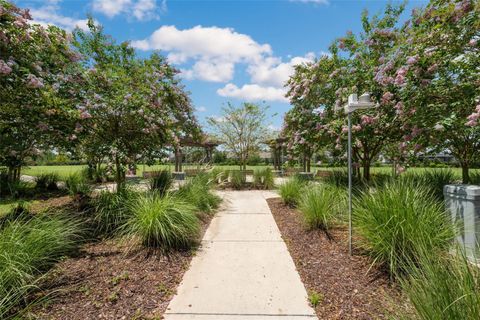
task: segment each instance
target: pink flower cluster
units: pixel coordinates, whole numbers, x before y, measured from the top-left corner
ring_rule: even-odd
[[[0,74],[4,75],[8,75],[9,74],[12,72],[12,68],[3,60],[0,59]]]
[[[480,104],[476,106],[476,112],[475,112],[471,114],[467,117],[468,121],[465,125],[471,127],[478,126],[480,122]]]
[[[39,78],[32,74],[29,74],[27,77],[27,86],[30,88],[43,88],[44,86],[43,79],[41,78]]]

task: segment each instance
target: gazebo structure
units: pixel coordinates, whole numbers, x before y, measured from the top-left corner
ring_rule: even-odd
[[[181,139],[179,145],[175,147],[175,170],[173,174],[176,180],[185,180],[185,172],[183,171],[182,164],[183,158],[182,147],[203,147],[206,155],[205,159],[208,164],[212,161],[213,150],[219,145],[223,143],[219,141],[206,135],[204,135],[196,139],[191,138],[187,138]]]

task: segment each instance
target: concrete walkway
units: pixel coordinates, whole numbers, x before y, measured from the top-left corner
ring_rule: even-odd
[[[179,287],[176,295],[170,303],[165,314],[166,320],[191,319],[215,319],[236,320],[245,319],[249,320],[278,319],[286,320],[317,319],[313,309],[308,305],[307,294],[265,199],[276,195],[272,192],[252,191],[232,191],[222,193],[224,200],[223,208],[212,221],[204,237],[201,248],[194,258]]]

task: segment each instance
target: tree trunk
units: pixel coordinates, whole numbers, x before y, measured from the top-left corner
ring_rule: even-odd
[[[467,184],[470,182],[469,171],[469,167],[468,163],[463,161],[462,163],[461,161],[462,175],[462,183]]]
[[[120,161],[118,157],[118,155],[116,155],[115,158],[116,171],[116,175],[117,191],[121,189],[122,189],[124,181],[123,170],[122,170]]]
[[[367,181],[371,180],[370,179],[370,161],[364,161],[363,164],[363,178]]]
[[[310,157],[307,157],[306,162],[306,172],[311,172],[311,161]]]
[[[14,166],[10,166],[8,167],[7,176],[7,180],[11,183],[15,183],[19,181],[20,179],[20,171],[21,167]]]

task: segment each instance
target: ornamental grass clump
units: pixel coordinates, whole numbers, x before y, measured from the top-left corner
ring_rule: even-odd
[[[170,189],[173,184],[173,177],[170,171],[168,170],[163,170],[153,173],[152,178],[150,178],[150,190],[158,192],[161,195],[165,195],[169,189]]]
[[[383,188],[366,191],[360,196],[354,199],[354,208],[353,217],[355,230],[359,237],[358,245],[373,257],[373,261],[387,267],[393,277],[408,272],[408,264],[415,262],[421,252],[436,251],[447,249],[455,236],[454,228],[442,203],[436,200],[431,191],[422,184],[411,184],[401,180],[397,180],[386,184]]]
[[[90,184],[87,180],[87,179],[84,175],[77,173],[75,173],[70,175],[66,178],[65,183],[66,188],[70,195],[75,196],[80,196],[84,197],[89,195],[92,189]]]
[[[298,204],[298,208],[302,214],[306,226],[311,229],[319,229],[324,230],[328,236],[328,232],[335,220],[339,220],[346,211],[347,209],[346,194],[343,189],[337,187],[325,185],[319,185],[312,188],[306,188],[301,196]]]
[[[480,269],[469,261],[462,251],[460,249],[454,254],[449,253],[440,255],[435,255],[430,252],[418,259],[412,268],[409,277],[401,281],[402,286],[413,306],[419,319],[451,319],[474,320],[480,319]],[[409,319],[412,317],[406,316],[405,319]]]
[[[443,189],[445,185],[453,183],[455,180],[455,173],[450,169],[429,169],[421,172],[408,172],[400,177],[408,183],[417,184],[422,184],[426,187],[431,190],[435,197],[439,200],[444,200]]]
[[[218,208],[221,201],[221,198],[211,192],[211,186],[213,182],[209,175],[202,173],[196,176],[190,180],[184,185],[179,188],[175,195],[176,195],[179,200],[187,202],[195,206],[195,208],[203,213],[212,213],[214,209]]]
[[[233,188],[237,190],[243,189],[245,187],[246,183],[246,172],[241,170],[231,170],[229,173],[230,182],[232,187]]]
[[[36,286],[38,277],[62,257],[74,251],[80,242],[82,232],[81,223],[77,220],[62,213],[53,214],[39,214],[6,221],[0,231],[0,318],[4,319],[11,315],[12,309],[23,302],[28,292]]]
[[[93,208],[93,214],[92,221],[95,234],[109,237],[118,234],[121,226],[123,226],[131,215],[131,203],[138,198],[139,194],[127,186],[118,190],[117,192],[103,191],[98,195],[92,199],[91,204]]]
[[[281,185],[280,185],[279,189],[279,193],[284,203],[294,208],[298,203],[300,199],[302,192],[304,188],[308,183],[305,181],[297,177],[293,177],[287,181]]]
[[[162,197],[156,194],[140,196],[131,206],[132,215],[130,217],[124,227],[127,235],[141,242],[144,246],[154,248],[161,248],[166,250],[175,249],[188,249],[198,243],[200,228],[199,220],[195,213],[195,206],[174,196],[168,194]]]
[[[272,171],[269,167],[264,169],[256,170],[255,169],[253,177],[254,181],[254,185],[256,188],[268,190],[266,189],[273,189],[274,187],[274,176]]]
[[[35,187],[40,190],[45,191],[54,191],[58,190],[58,186],[57,184],[59,180],[59,178],[58,174],[54,173],[43,173],[45,174],[41,174],[35,178],[36,185]]]

